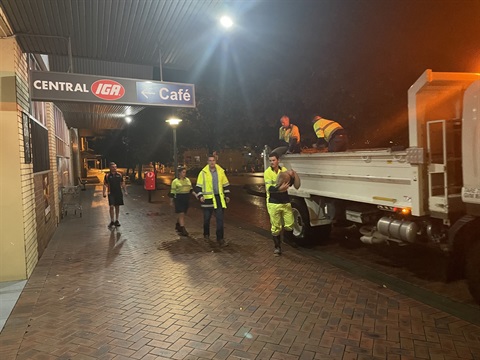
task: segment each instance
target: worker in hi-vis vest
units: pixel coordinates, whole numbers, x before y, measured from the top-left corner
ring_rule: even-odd
[[[270,218],[272,239],[274,243],[274,255],[278,256],[282,254],[281,243],[281,234],[283,229],[284,241],[293,247],[297,247],[293,234],[294,218],[289,196],[287,192],[288,187],[293,185],[297,190],[300,186],[300,180],[295,171],[286,169],[279,164],[279,158],[277,153],[273,152],[269,154],[269,160],[270,166],[264,171],[264,177],[267,205],[267,210]],[[282,181],[277,181],[283,177]]]
[[[326,119],[320,116],[315,116],[312,120],[314,130],[318,140],[314,147],[318,149],[327,148],[329,152],[342,152],[347,150],[348,144],[348,138],[346,132],[342,126],[338,123],[334,121]]]
[[[290,123],[290,120],[288,116],[285,115],[280,118],[281,127],[279,129],[279,139],[281,143],[286,143],[286,146],[284,145],[278,147],[273,150],[279,157],[286,153],[300,153],[301,149],[300,144],[300,133],[298,127],[295,125]]]
[[[208,163],[200,172],[198,176],[194,191],[197,197],[202,202],[201,206],[203,210],[204,219],[203,228],[203,235],[206,240],[210,240],[210,219],[215,212],[216,220],[216,239],[220,247],[229,245],[224,238],[224,211],[230,199],[228,196],[230,193],[228,179],[223,168],[216,164],[216,156],[212,154],[208,158]]]

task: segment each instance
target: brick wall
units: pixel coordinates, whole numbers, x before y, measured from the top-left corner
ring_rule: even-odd
[[[49,146],[50,168],[52,176],[52,181],[49,183],[54,187],[50,193],[52,197],[51,202],[52,206],[53,204],[55,217],[54,220],[55,224],[58,224],[60,219],[59,214],[59,204],[60,200],[58,188],[59,188],[58,172],[57,159],[56,138],[55,133],[55,105],[52,103],[46,103],[47,119],[48,123],[49,135],[48,134],[49,142]]]
[[[54,200],[54,178],[52,171],[34,174],[35,205],[36,204],[35,210],[37,239],[37,247],[38,257],[40,258],[48,244],[55,231],[57,222],[56,221],[56,214]],[[46,183],[49,184],[45,190],[44,183],[44,179],[47,179]],[[50,212],[46,213],[47,204]]]
[[[20,164],[21,174],[23,208],[24,237],[26,254],[26,264],[27,278],[31,275],[39,257],[37,249],[37,226],[36,222],[33,168],[33,164],[25,164],[23,142],[22,111],[28,113],[30,105],[29,101],[28,82],[28,67],[26,54],[23,54],[18,44],[15,44],[15,62],[16,84],[18,115],[18,140],[21,162]]]
[[[10,41],[3,44],[2,52],[7,51],[13,55],[13,66],[12,73],[15,77],[15,96],[12,108],[8,111],[16,111],[17,122],[10,125],[16,133],[14,138],[15,142],[14,148],[9,147],[7,151],[12,151],[19,160],[17,164],[14,182],[19,185],[20,194],[16,191],[15,194],[19,194],[21,199],[21,206],[19,210],[23,217],[20,224],[19,232],[23,231],[23,240],[25,255],[24,263],[26,278],[30,277],[38,261],[53,235],[59,222],[59,206],[60,198],[58,189],[59,185],[57,166],[57,155],[55,129],[55,106],[51,103],[45,104],[46,116],[46,126],[48,130],[48,140],[50,163],[50,170],[33,174],[33,163],[25,164],[22,113],[30,114],[30,103],[28,79],[28,57],[21,50],[16,41]],[[49,211],[45,211],[46,200],[49,205]],[[48,185],[47,192],[44,187],[45,178]],[[23,259],[23,254],[20,254],[20,259]]]

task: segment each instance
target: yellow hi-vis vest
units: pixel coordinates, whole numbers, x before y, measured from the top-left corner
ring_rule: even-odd
[[[170,192],[175,198],[177,194],[189,194],[192,189],[192,186],[189,178],[186,178],[182,180],[178,178],[176,178],[172,181],[171,188],[171,192]]]
[[[316,134],[317,138],[323,138],[328,142],[329,142],[333,133],[338,130],[343,128],[340,124],[334,121],[322,118],[320,118],[314,123],[313,127]]]
[[[282,140],[289,144],[291,138],[296,138],[298,144],[300,141],[300,133],[298,128],[296,125],[290,124],[290,126],[286,128],[283,127],[283,126],[279,128],[279,140]]]
[[[209,207],[218,208],[219,206],[214,195],[213,184],[213,178],[208,165],[206,165],[200,172],[198,176],[195,188],[198,197],[203,196],[205,201],[201,206],[204,207]],[[216,164],[216,169],[218,177],[218,189],[220,197],[221,203],[221,207],[225,208],[227,207],[225,199],[225,194],[230,194],[229,186],[229,182],[227,177],[223,168]]]
[[[270,165],[265,171],[264,173],[264,177],[266,196],[266,198],[267,204],[270,197],[269,188],[276,185],[277,178],[279,173],[287,171],[287,168],[279,166],[279,170],[277,174]]]

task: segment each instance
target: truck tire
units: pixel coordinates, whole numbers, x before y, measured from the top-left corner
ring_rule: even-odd
[[[465,268],[466,272],[466,276],[470,292],[475,301],[480,304],[480,248],[480,241],[471,242],[466,255],[466,264]]]
[[[312,227],[310,224],[309,214],[307,208],[303,199],[294,198],[291,202],[294,219],[293,232],[294,237],[298,240],[309,240],[313,241],[320,240],[326,240],[329,238],[331,230],[331,225],[316,226]]]

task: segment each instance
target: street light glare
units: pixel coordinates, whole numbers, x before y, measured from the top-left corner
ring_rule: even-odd
[[[223,16],[220,18],[220,22],[223,27],[227,29],[228,29],[233,26],[233,22],[231,18],[228,16]]]
[[[177,142],[176,133],[177,127],[182,121],[182,119],[175,118],[171,118],[165,121],[172,127],[173,133],[173,140],[174,160],[174,169],[175,177],[178,177],[178,157]]]
[[[125,120],[127,124],[131,123],[132,122],[132,118],[130,116],[126,116],[128,117],[125,117]]]
[[[172,126],[176,126],[180,124],[182,121],[182,119],[172,118],[165,121],[167,122],[167,123]]]

